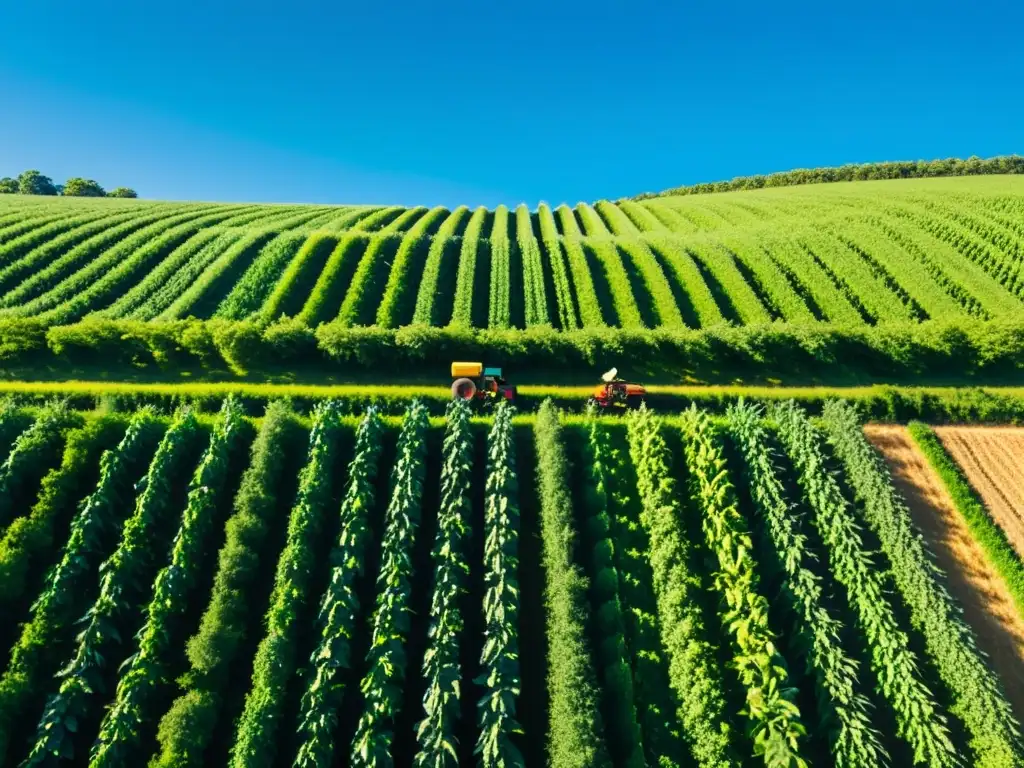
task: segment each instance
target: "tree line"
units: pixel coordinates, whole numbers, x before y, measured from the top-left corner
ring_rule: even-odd
[[[64,184],[55,184],[50,177],[44,175],[37,170],[26,170],[16,178],[8,177],[0,178],[0,194],[13,194],[55,196],[134,198],[138,196],[134,189],[122,186],[107,191],[95,180],[78,177],[69,178]]]
[[[1024,155],[1008,155],[983,159],[974,155],[965,160],[957,158],[853,164],[812,169],[800,169],[763,175],[737,177],[729,181],[711,182],[679,187],[655,193],[642,193],[631,199],[639,200],[667,196],[689,195],[831,182],[978,175],[1024,174]]]

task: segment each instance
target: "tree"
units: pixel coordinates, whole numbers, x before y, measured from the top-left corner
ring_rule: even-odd
[[[107,193],[107,197],[118,198],[137,198],[138,196],[135,190],[125,187],[118,187]]]
[[[9,177],[0,178],[0,194],[14,194],[18,193],[19,189],[17,180]]]
[[[67,196],[96,197],[102,197],[106,195],[105,191],[96,181],[79,177],[74,177],[67,180],[63,188],[62,195]]]
[[[42,175],[38,170],[29,170],[22,173],[18,178],[19,191],[21,194],[36,195],[56,195],[57,192],[52,181],[49,177]]]

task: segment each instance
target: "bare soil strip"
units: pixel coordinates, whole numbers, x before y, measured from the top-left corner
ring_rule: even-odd
[[[869,425],[864,429],[868,438],[882,453],[893,477],[894,484],[906,501],[914,521],[935,554],[939,565],[946,574],[950,591],[963,608],[965,621],[974,629],[980,647],[1003,682],[1006,693],[1018,719],[1024,719],[1024,621],[1017,612],[1005,585],[986,559],[984,552],[973,538],[938,477],[918,450],[904,427],[898,426]]]
[[[963,470],[973,488],[977,491],[993,519],[1003,530],[1019,557],[1024,558],[1024,428],[1008,427],[937,427],[935,431],[946,449]]]

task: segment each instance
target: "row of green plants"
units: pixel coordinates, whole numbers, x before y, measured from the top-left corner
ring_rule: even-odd
[[[489,238],[490,251],[488,305],[489,309],[487,327],[497,329],[506,329],[512,326],[511,303],[512,298],[511,252],[512,247],[509,234],[509,210],[505,205],[499,205],[494,211],[492,228]]]
[[[800,523],[779,468],[777,450],[764,423],[764,408],[747,402],[741,402],[729,408],[727,419],[728,434],[741,459],[751,502],[761,534],[758,551],[764,564],[776,561],[782,576],[782,595],[798,629],[801,642],[796,645],[801,660],[812,674],[821,712],[821,724],[829,735],[830,752],[838,768],[867,768],[888,763],[890,758],[872,721],[872,703],[858,674],[858,662],[846,651],[843,641],[847,629],[830,608],[822,580],[818,574],[819,560]]]
[[[571,494],[571,481],[562,428],[554,403],[545,402],[538,413],[534,428],[540,508],[540,532],[543,545],[543,565],[545,576],[545,605],[547,610],[549,729],[548,755],[551,765],[557,768],[611,766],[610,758],[604,737],[597,681],[591,658],[587,633],[589,621],[588,582],[576,561],[578,545]]]
[[[284,403],[276,401],[268,407],[258,433],[251,447],[251,458],[233,503],[233,512],[225,524],[225,540],[219,551],[211,594],[196,632],[186,643],[187,671],[178,681],[179,693],[159,722],[157,736],[158,746],[151,765],[162,768],[196,768],[205,765],[205,755],[223,715],[246,632],[258,616],[250,596],[261,578],[263,559],[272,543],[271,534],[285,485],[289,452],[295,448],[295,423],[293,415]]]
[[[102,455],[98,482],[94,490],[80,502],[59,560],[50,571],[15,644],[0,682],[0,761],[11,756],[11,742],[30,725],[25,714],[36,711],[35,704],[42,705],[52,669],[64,659],[55,658],[54,649],[61,647],[71,639],[74,623],[80,616],[80,606],[93,592],[88,588],[102,560],[111,552],[127,513],[122,500],[130,495],[136,481],[144,472],[163,432],[163,427],[151,411],[142,409],[132,418],[120,443]]]
[[[548,260],[553,286],[557,320],[556,327],[562,330],[570,330],[580,327],[575,297],[576,289],[570,277],[572,266],[567,260],[565,251],[562,246],[554,217],[549,206],[541,202],[536,213],[542,249]]]
[[[1024,325],[1019,320],[940,322],[870,327],[780,324],[693,330],[631,332],[613,328],[561,332],[546,328],[501,331],[416,326],[394,329],[326,324],[313,328],[288,318],[274,323],[214,321],[178,321],[163,323],[92,319],[65,326],[49,326],[37,319],[0,319],[0,360],[10,373],[42,366],[58,369],[121,372],[190,370],[233,375],[262,372],[272,375],[284,367],[315,373],[343,365],[352,374],[370,374],[382,364],[401,370],[410,365],[428,375],[441,376],[452,359],[482,359],[512,370],[560,372],[616,366],[639,379],[714,382],[781,380],[785,382],[917,382],[930,378],[937,381],[1008,380],[1020,372],[1024,358]]]
[[[206,566],[212,535],[222,521],[218,517],[228,485],[232,454],[239,449],[248,429],[237,399],[228,398],[212,431],[208,445],[191,479],[185,508],[173,540],[169,562],[156,575],[143,626],[138,634],[138,648],[121,668],[112,703],[108,707],[91,751],[90,768],[111,768],[135,764],[143,728],[158,715],[153,708],[161,693],[169,689],[172,666],[169,657],[177,643],[184,640],[177,631],[195,594],[195,588]]]
[[[145,585],[151,585],[168,519],[173,515],[174,485],[181,480],[203,430],[193,412],[186,410],[177,417],[165,434],[144,478],[137,486],[138,495],[133,513],[125,523],[117,549],[100,567],[99,593],[86,614],[70,660],[61,671],[59,689],[48,699],[36,728],[32,746],[23,764],[27,767],[51,764],[55,759],[72,759],[88,734],[79,735],[96,707],[96,694],[104,689],[109,675],[105,658],[117,658],[125,641],[133,633],[134,613],[145,595]]]
[[[398,440],[396,461],[393,473],[390,499],[385,515],[385,528],[382,540],[380,565],[376,580],[377,590],[376,605],[371,623],[372,634],[360,690],[363,695],[362,710],[350,749],[350,763],[356,765],[390,765],[395,722],[402,705],[408,657],[405,649],[412,623],[411,602],[413,571],[412,551],[420,525],[423,488],[425,480],[426,435],[429,424],[426,409],[417,402],[413,402],[406,414]]]
[[[762,590],[749,527],[739,509],[735,490],[730,479],[722,446],[722,437],[708,414],[693,408],[684,415],[683,425],[685,462],[688,470],[691,503],[699,514],[707,548],[718,561],[713,585],[720,598],[719,612],[724,632],[732,644],[731,667],[736,670],[745,694],[744,714],[749,722],[749,735],[753,742],[755,755],[763,757],[764,765],[773,768],[805,768],[808,764],[802,755],[801,744],[806,733],[796,701],[796,689],[790,683],[785,662],[777,648],[769,620],[769,602]]]
[[[442,223],[431,241],[417,290],[411,322],[415,324],[440,325],[448,321],[449,317],[443,317],[441,294],[451,294],[451,288],[447,283],[450,278],[445,261],[453,255],[448,252],[449,241],[457,237],[457,233],[464,225],[464,220],[470,218],[469,208],[462,206],[453,211]]]
[[[985,552],[991,564],[1002,578],[1007,587],[1019,613],[1024,617],[1024,564],[1008,540],[1006,534],[989,514],[977,492],[973,489],[963,471],[946,450],[933,428],[919,421],[913,421],[908,426],[908,432],[916,445],[935,471],[974,538]]]
[[[866,439],[857,413],[841,403],[831,403],[824,408],[823,421],[829,441],[840,460],[865,516],[891,566],[892,580],[910,611],[911,622],[924,638],[928,654],[934,661],[943,682],[954,696],[950,711],[964,723],[974,755],[974,765],[992,768],[1024,762],[1024,746],[1020,734],[1020,726],[995,674],[987,665],[972,631],[963,620],[961,610],[938,576],[940,572],[931,553],[914,526],[909,512],[894,486],[883,460]]]
[[[453,226],[458,226],[461,211],[449,215],[444,207],[435,207],[419,218],[403,237],[390,267],[382,295],[368,297],[371,304],[378,301],[375,319],[377,325],[384,327],[397,327],[411,322],[417,298],[416,294],[417,282],[413,275],[422,275],[424,257],[431,244],[428,237],[435,225],[455,219]],[[370,291],[372,286],[364,286],[364,291]]]
[[[431,555],[434,577],[427,646],[421,670],[427,685],[423,698],[424,716],[415,729],[419,748],[414,764],[422,768],[455,768],[459,761],[457,731],[461,712],[462,672],[460,664],[461,635],[466,630],[461,605],[469,577],[469,548],[472,507],[471,487],[473,470],[474,436],[470,422],[471,412],[468,402],[456,399],[447,408],[445,436],[443,440],[437,530]]]
[[[640,521],[649,539],[648,555],[652,571],[661,641],[667,657],[669,682],[677,701],[676,716],[681,725],[695,763],[702,768],[734,764],[736,735],[727,712],[723,679],[700,607],[701,576],[694,569],[694,552],[683,524],[682,494],[676,483],[669,450],[658,417],[644,407],[630,415],[628,426],[630,455],[637,474],[637,488],[642,504]]]
[[[230,763],[235,768],[246,766],[271,766],[276,756],[288,687],[298,665],[298,637],[300,620],[308,603],[317,541],[321,537],[332,493],[338,449],[340,413],[336,403],[325,401],[313,413],[306,462],[300,474],[296,501],[289,518],[285,547],[277,562],[274,585],[266,615],[262,624],[267,630],[256,651],[251,682],[237,727]]]
[[[549,311],[545,284],[543,259],[540,247],[533,232],[533,227],[530,212],[525,203],[516,207],[515,217],[516,245],[522,262],[525,311],[524,321],[527,327],[551,324],[551,315]]]
[[[298,723],[299,745],[294,762],[295,768],[325,768],[333,764],[336,746],[336,730],[347,683],[346,677],[358,661],[352,656],[358,619],[361,615],[360,582],[365,577],[366,564],[372,540],[371,517],[376,507],[378,468],[382,445],[382,422],[378,411],[370,407],[361,421],[357,431],[353,459],[348,468],[348,478],[339,516],[340,528],[330,556],[331,568],[328,586],[321,599],[317,618],[318,640],[310,659],[311,671],[301,699]]]
[[[478,270],[482,269],[482,264],[478,265],[478,251],[487,241],[484,234],[484,227],[488,217],[487,208],[479,207],[474,211],[467,224],[462,239],[458,260],[450,325],[457,328],[468,328],[474,326],[474,298],[478,306],[482,305],[484,300],[474,289],[476,284]]]
[[[780,438],[797,472],[797,479],[815,527],[829,553],[828,566],[833,577],[843,588],[859,629],[867,643],[870,666],[883,696],[895,715],[898,736],[911,746],[915,762],[936,768],[959,765],[961,759],[952,740],[948,723],[935,692],[924,677],[921,660],[900,625],[892,596],[892,575],[882,559],[868,548],[854,511],[829,465],[823,439],[805,413],[791,402],[773,408],[771,415],[778,425]]]
[[[483,693],[477,704],[479,733],[475,749],[478,762],[484,768],[521,768],[525,763],[519,738],[522,729],[517,719],[517,706],[521,688],[519,633],[520,593],[518,572],[519,564],[520,509],[514,433],[512,424],[513,408],[504,400],[498,407],[487,436],[487,457],[484,518],[484,591],[482,607],[485,639],[480,656],[480,674],[475,678]]]
[[[597,418],[596,407],[591,407],[587,414],[582,458],[586,468],[583,478],[583,495],[581,551],[589,554],[582,558],[589,565],[591,614],[590,619],[594,661],[598,679],[608,750],[614,764],[634,768],[645,767],[644,742],[639,721],[633,674],[642,677],[642,671],[633,672],[633,658],[627,645],[626,612],[630,607],[626,600],[624,585],[628,575],[619,571],[616,563],[629,543],[627,536],[615,535],[612,519],[617,501],[611,486],[616,463],[608,427]]]

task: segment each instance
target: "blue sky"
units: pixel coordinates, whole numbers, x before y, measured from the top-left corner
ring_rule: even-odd
[[[1024,58],[1018,33],[1024,17],[1020,3],[859,1],[855,3],[791,2],[533,2],[344,3],[266,0],[164,3],[63,0],[9,1],[0,10],[0,105],[0,176],[35,167],[59,181],[82,174],[110,187],[126,183],[148,198],[298,202],[434,204],[556,203],[619,197],[684,184],[794,168],[855,162],[1024,152]]]

